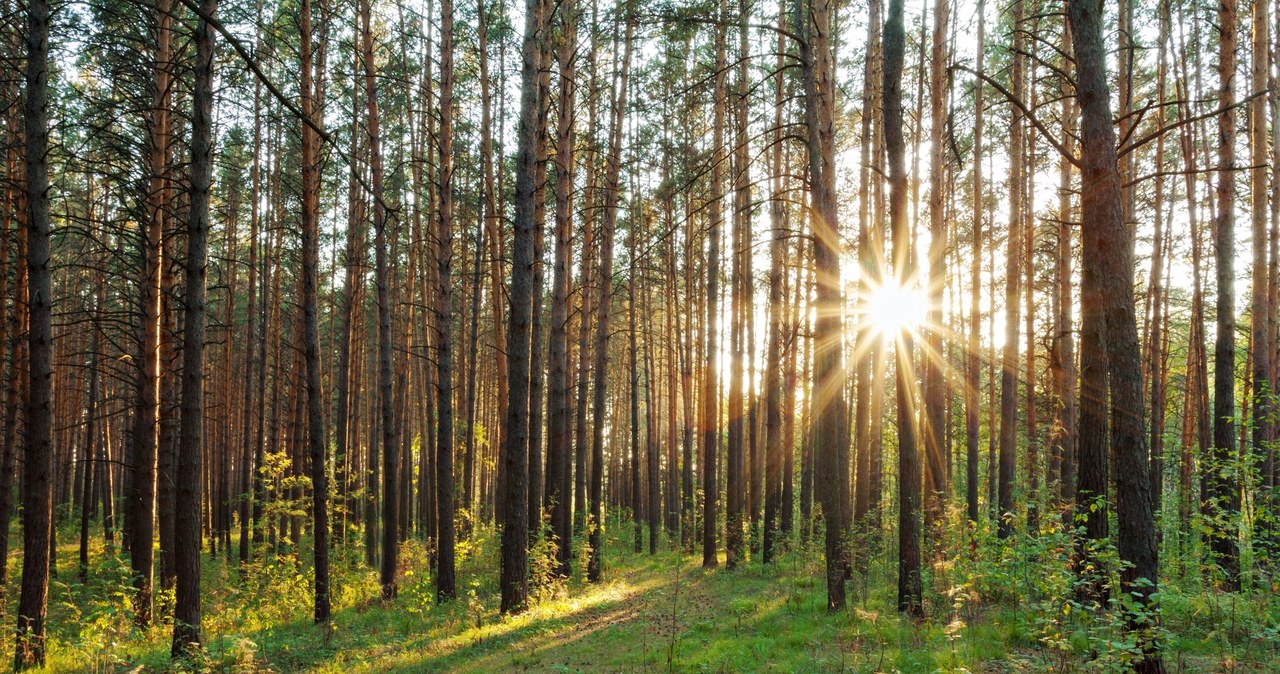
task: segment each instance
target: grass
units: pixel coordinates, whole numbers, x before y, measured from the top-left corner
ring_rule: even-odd
[[[926,575],[927,620],[916,625],[896,612],[893,550],[874,556],[866,577],[853,580],[849,610],[829,615],[821,548],[801,544],[767,567],[752,561],[733,571],[701,568],[700,557],[666,549],[655,555],[631,553],[628,536],[607,542],[605,583],[587,585],[577,572],[570,580],[541,590],[531,609],[513,618],[498,615],[497,537],[487,528],[459,549],[459,600],[437,606],[423,545],[412,541],[404,547],[400,595],[392,603],[378,600],[377,573],[364,566],[358,542],[335,551],[334,615],[328,629],[312,624],[309,560],[283,554],[241,570],[234,562],[203,556],[205,659],[188,665],[193,670],[241,672],[616,672],[983,672],[1124,671],[1124,645],[1114,619],[1061,612],[1045,560],[1004,547],[1000,564],[981,559],[937,565]],[[169,672],[169,624],[138,631],[131,623],[127,562],[97,547],[87,583],[76,578],[74,538],[66,534],[59,552],[59,575],[50,590],[50,672]],[[1165,657],[1171,672],[1280,672],[1280,609],[1272,592],[1226,594],[1168,582],[1164,590]],[[12,658],[12,629],[0,632],[0,663]],[[7,600],[6,622],[17,601]],[[4,595],[16,599],[16,583]],[[161,612],[170,598],[160,593]]]

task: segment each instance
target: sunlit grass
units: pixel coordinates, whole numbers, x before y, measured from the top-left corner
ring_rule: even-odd
[[[608,542],[606,582],[592,586],[576,574],[563,586],[547,592],[526,612],[509,618],[498,614],[497,540],[491,529],[481,529],[476,541],[460,548],[458,600],[438,606],[423,545],[411,541],[404,549],[400,597],[387,604],[378,599],[377,573],[365,567],[358,537],[334,556],[334,616],[328,631],[311,623],[310,576],[305,545],[301,561],[289,553],[246,568],[204,555],[206,660],[196,665],[206,671],[412,672],[831,671],[877,672],[1058,671],[1080,657],[1046,648],[1044,639],[1071,622],[1044,623],[1043,610],[1070,579],[1061,562],[1062,546],[1027,537],[1005,546],[983,531],[979,549],[931,563],[926,572],[926,621],[915,625],[895,611],[895,560],[884,542],[878,543],[866,576],[852,579],[849,611],[829,616],[820,539],[794,546],[767,568],[752,560],[735,571],[701,569],[700,557],[665,548],[654,556],[629,553],[629,540]],[[88,583],[76,579],[73,544],[59,550],[61,578],[50,588],[51,672],[169,671],[169,624],[139,632],[130,622],[127,563],[95,545]],[[1247,671],[1276,671],[1277,645],[1266,641],[1280,623],[1280,608],[1269,594],[1226,596],[1202,588],[1165,585],[1169,658],[1181,658],[1190,671],[1218,671],[1224,662],[1247,663]],[[12,631],[0,631],[0,658],[12,658]]]

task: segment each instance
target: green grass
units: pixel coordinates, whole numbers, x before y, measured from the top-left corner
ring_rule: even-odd
[[[203,556],[205,659],[187,666],[195,670],[260,672],[592,672],[974,672],[1123,671],[1122,636],[1109,616],[1065,612],[1053,589],[1062,583],[1044,548],[1037,554],[981,548],[970,559],[936,564],[926,576],[927,620],[913,625],[894,610],[896,586],[892,546],[873,557],[866,577],[853,580],[849,610],[833,615],[827,613],[825,578],[820,547],[800,545],[768,568],[752,560],[734,571],[701,568],[701,557],[665,549],[654,556],[630,553],[629,526],[616,526],[623,539],[608,541],[605,583],[589,585],[577,573],[565,584],[544,590],[531,609],[513,618],[497,614],[497,543],[492,530],[482,530],[459,550],[459,600],[437,606],[423,546],[415,541],[405,545],[399,598],[389,604],[378,599],[377,573],[364,566],[358,542],[335,552],[334,617],[328,630],[312,624],[309,557],[279,556],[242,570],[235,563]],[[131,627],[127,563],[97,547],[88,583],[77,580],[73,537],[66,535],[59,553],[60,576],[50,590],[50,672],[169,671],[169,624],[141,631]],[[1168,582],[1164,589],[1165,656],[1171,672],[1280,672],[1280,606],[1268,591],[1231,595]],[[12,659],[12,628],[0,632],[0,663]],[[14,601],[7,599],[4,621],[11,621]],[[12,556],[9,569],[17,576],[19,555]],[[16,581],[5,594],[16,599]],[[162,612],[169,597],[158,598]]]

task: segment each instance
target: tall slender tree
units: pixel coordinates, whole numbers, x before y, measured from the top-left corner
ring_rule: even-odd
[[[202,0],[195,35],[196,50],[191,123],[191,180],[185,263],[184,323],[183,327],[181,413],[176,469],[175,520],[174,544],[176,583],[172,653],[175,658],[190,655],[201,643],[200,541],[202,528],[201,492],[202,486],[202,451],[204,412],[204,344],[208,230],[210,226],[210,199],[213,163],[213,93],[214,41],[212,24],[219,0]]]
[[[302,238],[302,293],[301,304],[307,404],[307,437],[309,454],[312,502],[314,579],[314,619],[316,623],[327,623],[330,613],[329,568],[328,475],[326,451],[328,441],[325,430],[321,381],[320,344],[318,321],[319,227],[319,206],[321,182],[320,141],[319,134],[323,101],[320,97],[323,87],[313,46],[312,0],[302,0],[300,7],[301,110],[304,118],[301,130],[302,196],[301,230]]]
[[[23,457],[23,545],[22,578],[17,614],[14,669],[20,671],[46,664],[46,619],[53,517],[52,471],[53,467],[53,353],[49,178],[47,161],[49,142],[50,4],[45,0],[32,0],[27,3],[25,89],[23,104],[27,271],[28,315],[28,364],[29,380],[26,404],[26,438]]]
[[[452,327],[453,323],[452,274],[454,207],[453,188],[453,129],[454,77],[453,54],[454,10],[452,0],[441,0],[440,89],[438,141],[439,149],[437,168],[439,183],[438,191],[437,276],[438,289],[436,331],[437,354],[436,391],[437,412],[436,483],[437,548],[436,591],[439,600],[446,601],[455,598],[455,509],[453,457],[454,453],[454,412]]]
[[[898,430],[899,440],[899,498],[900,502],[899,529],[898,608],[915,618],[923,617],[922,582],[920,571],[920,530],[921,468],[915,433],[914,407],[910,401],[915,386],[912,359],[912,340],[909,334],[895,335]],[[902,75],[905,45],[904,13],[902,0],[890,0],[883,41],[883,83],[884,131],[890,174],[889,218],[893,242],[894,281],[900,288],[906,286],[912,276],[910,239],[906,219],[907,176],[905,170],[902,101]]]
[[[812,347],[814,353],[812,429],[826,532],[827,611],[841,611],[846,604],[845,577],[848,560],[848,504],[844,496],[848,490],[848,438],[844,389],[843,344],[839,250],[838,196],[835,185],[835,81],[832,39],[834,4],[831,0],[810,0],[797,20],[802,21],[801,61],[807,65],[804,72],[805,102],[810,188],[810,221],[816,285],[815,318]],[[886,96],[891,79],[886,65]],[[886,36],[886,64],[891,55]],[[894,23],[892,2],[889,25]],[[901,3],[897,7],[900,27]]]

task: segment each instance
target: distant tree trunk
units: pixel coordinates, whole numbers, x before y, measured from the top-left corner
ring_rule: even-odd
[[[1154,203],[1155,227],[1151,265],[1148,282],[1148,301],[1151,307],[1146,356],[1146,368],[1150,384],[1151,421],[1149,438],[1150,452],[1150,483],[1153,511],[1158,517],[1162,510],[1163,494],[1165,405],[1166,397],[1165,387],[1166,359],[1164,347],[1167,337],[1166,295],[1162,278],[1165,271],[1165,251],[1169,235],[1165,209],[1165,178],[1159,175],[1156,179]],[[1165,46],[1170,27],[1169,23],[1168,0],[1159,3],[1159,26],[1157,78],[1157,100],[1164,101],[1166,97],[1167,56]],[[1158,172],[1166,171],[1164,127],[1167,116],[1163,109],[1155,122],[1161,134],[1156,141],[1155,165]]]
[[[779,31],[775,61],[773,127],[771,135],[770,198],[770,260],[768,294],[768,329],[763,397],[765,402],[765,448],[764,509],[762,563],[767,564],[774,562],[782,502],[782,475],[784,444],[782,433],[782,383],[781,379],[784,313],[788,310],[783,303],[785,272],[783,265],[787,243],[786,204],[783,193],[782,154],[782,122],[784,94],[783,68],[785,55],[785,38]],[[778,27],[785,30],[786,8],[785,3],[779,6]],[[788,437],[784,447],[789,451],[791,446]]]
[[[389,288],[389,268],[385,205],[383,199],[383,174],[377,81],[371,25],[371,0],[361,0],[359,6],[365,97],[368,108],[367,129],[373,194],[376,261],[375,282],[377,287],[378,333],[377,361],[383,477],[383,524],[380,580],[383,600],[393,599],[397,593],[398,540],[399,533],[397,432],[392,391],[391,299]]]
[[[1269,334],[1272,340],[1271,372],[1269,381],[1272,393],[1271,408],[1272,415],[1267,431],[1267,439],[1273,443],[1280,435],[1280,422],[1275,418],[1277,401],[1276,391],[1280,384],[1280,355],[1274,351],[1280,347],[1280,178],[1273,174],[1271,181],[1269,248],[1270,288]],[[1265,508],[1271,523],[1267,525],[1268,550],[1274,551],[1277,525],[1275,521],[1280,514],[1280,494],[1277,490],[1277,451],[1274,444],[1267,449],[1263,462],[1262,478],[1265,489]],[[1280,86],[1272,79],[1269,100],[1272,119],[1271,129],[1272,133],[1270,163],[1272,167],[1280,166],[1280,123],[1275,122],[1280,119]],[[1275,27],[1272,36],[1273,43],[1272,64],[1280,62],[1280,27]]]
[[[1075,472],[1077,445],[1076,420],[1076,386],[1075,341],[1073,321],[1072,264],[1073,254],[1072,162],[1067,158],[1061,158],[1059,165],[1059,186],[1055,294],[1054,301],[1055,313],[1051,357],[1055,397],[1053,433],[1051,439],[1057,466],[1056,474],[1058,483],[1057,497],[1061,503],[1071,503],[1075,490]],[[1075,133],[1076,103],[1073,98],[1068,98],[1069,86],[1064,83],[1062,106],[1062,137],[1067,140]],[[1069,22],[1064,21],[1063,32],[1064,48],[1070,48]]]
[[[440,124],[438,131],[439,154],[437,165],[439,182],[438,195],[439,228],[437,234],[438,275],[437,318],[437,412],[436,484],[437,550],[436,590],[438,600],[447,601],[455,598],[455,555],[453,443],[454,436],[453,417],[452,274],[453,239],[453,106],[454,102],[453,39],[454,10],[452,0],[441,0],[440,89]]]
[[[749,6],[746,0],[738,0],[739,41],[737,90],[735,94],[733,169],[734,188],[731,299],[731,367],[728,400],[728,441],[726,451],[726,567],[733,569],[744,556],[743,539],[747,489],[744,414],[744,362],[750,278],[749,263],[751,232],[750,223],[751,205],[747,124],[749,87],[747,82],[749,50],[747,38],[747,22],[749,18]]]
[[[872,136],[880,131],[876,112],[881,106],[878,87],[880,79],[879,60],[882,56],[879,33],[881,29],[881,8],[878,1],[871,2],[863,81],[863,109],[868,113],[861,116],[859,145],[862,158],[859,169],[857,250],[859,270],[857,293],[859,319],[863,318],[874,290],[879,261],[875,259],[870,224],[873,180],[871,171],[873,146],[878,149]],[[871,470],[870,413],[871,401],[872,349],[878,338],[877,332],[866,320],[859,320],[856,328],[854,349],[855,385],[854,429],[855,447],[855,473],[853,521],[858,542],[856,558],[859,570],[864,572],[869,559],[863,541],[868,540],[868,515],[870,511]],[[775,122],[780,125],[781,119],[776,117]],[[777,66],[781,71],[781,61]]]
[[[4,299],[9,296],[8,271],[11,264],[15,274],[14,294],[20,297],[25,280],[22,272],[26,266],[10,256],[12,236],[15,221],[18,228],[26,227],[26,205],[22,196],[26,187],[19,160],[19,148],[22,144],[19,123],[19,110],[15,104],[6,116],[5,141],[8,145],[5,155],[5,175],[11,177],[3,189],[3,202],[0,206],[0,349],[4,350],[5,359],[0,362],[0,368],[7,368],[8,375],[4,408],[4,429],[0,449],[0,559],[7,561],[0,563],[0,588],[7,588],[8,582],[7,558],[10,547],[9,535],[14,503],[12,496],[12,488],[17,476],[15,461],[17,433],[16,429],[23,382],[20,352],[22,332],[18,328],[21,306],[15,301],[13,311],[9,312]],[[18,85],[14,82],[10,91],[15,92]],[[0,594],[7,598],[7,590],[0,590]]]
[[[694,257],[701,245],[696,239],[699,229],[697,221],[691,216],[692,200],[686,200],[685,205],[684,267],[682,271],[684,292],[683,297],[688,308],[683,311],[683,348],[680,354],[682,410],[681,467],[681,544],[684,550],[691,551],[695,548],[696,526],[696,507],[694,461],[695,407],[697,403],[694,393],[696,352],[695,343],[702,344],[702,337],[695,334],[695,318],[702,315],[696,299],[696,277]],[[689,146],[689,135],[686,128],[683,140],[683,148],[687,150]],[[693,104],[686,98],[685,109]]]
[[[590,389],[592,316],[596,310],[592,306],[592,280],[595,276],[595,246],[594,215],[596,171],[597,162],[592,153],[586,155],[583,190],[581,234],[582,246],[579,268],[581,281],[578,332],[576,414],[574,436],[574,464],[573,529],[576,534],[584,530],[588,513],[587,503],[589,458],[588,447],[588,394]],[[597,89],[593,80],[596,75],[594,55],[596,4],[593,8],[590,44],[586,48],[586,71],[590,73],[587,91],[587,126],[586,143],[594,143],[596,137],[597,117]]]
[[[783,433],[782,500],[780,522],[782,540],[789,540],[794,529],[795,491],[795,439],[796,396],[800,383],[797,375],[800,347],[800,313],[801,298],[804,242],[798,238],[794,248],[797,261],[790,283],[791,310],[787,318],[786,330],[788,344],[783,382],[785,393],[782,405],[783,415]],[[810,380],[806,375],[804,381]]]
[[[659,517],[661,508],[660,493],[659,449],[656,437],[657,417],[654,405],[654,375],[653,338],[651,332],[644,342],[645,381],[646,435],[646,512],[649,528],[648,547],[650,556],[656,554],[658,540],[661,533]],[[643,311],[652,321],[653,317],[650,293],[646,288],[643,298]]]
[[[505,249],[502,231],[503,213],[499,205],[499,186],[495,174],[493,141],[492,102],[488,49],[489,11],[483,0],[478,0],[477,21],[478,56],[480,71],[481,104],[480,151],[483,164],[484,185],[483,192],[485,228],[489,246],[490,272],[490,302],[492,309],[494,352],[497,387],[497,418],[491,443],[493,447],[505,447],[504,422],[507,415],[509,376],[503,308],[507,290],[503,281]],[[499,458],[496,469],[500,478],[505,475],[503,461]],[[498,493],[502,493],[502,479],[498,479]]]
[[[979,459],[981,360],[981,275],[983,255],[984,186],[982,169],[983,165],[984,97],[985,84],[979,77],[974,84],[974,137],[972,155],[972,205],[973,233],[970,266],[969,329],[965,373],[966,467],[966,493],[967,515],[970,522],[976,525],[979,520]],[[978,0],[976,23],[977,27],[975,71],[984,73],[985,48],[985,0]]]
[[[201,613],[200,560],[204,361],[205,312],[208,232],[210,223],[210,192],[213,163],[212,152],[213,65],[214,51],[213,30],[210,25],[219,0],[202,0],[200,17],[195,34],[196,51],[191,124],[191,185],[185,273],[181,414],[176,462],[175,526],[174,539],[176,584],[172,654],[175,658],[188,656],[200,646]]]
[[[718,566],[717,540],[716,536],[718,483],[716,469],[719,441],[719,392],[717,330],[719,315],[720,242],[722,223],[722,173],[724,134],[724,111],[726,59],[725,52],[725,26],[717,25],[714,39],[716,66],[713,78],[713,131],[708,214],[710,225],[708,236],[709,248],[707,260],[705,341],[702,398],[702,458],[700,464],[703,480],[703,533],[702,562],[704,569]],[[720,0],[719,16],[723,21],[727,16],[727,1]]]
[[[642,552],[643,514],[643,496],[641,486],[641,472],[639,441],[639,377],[637,335],[637,303],[636,290],[638,269],[637,264],[637,241],[639,225],[638,220],[644,216],[636,216],[630,221],[628,231],[628,256],[629,260],[628,281],[628,337],[630,425],[630,503],[633,525],[633,552],[638,553]]]
[[[607,378],[607,353],[612,285],[612,275],[622,147],[622,139],[631,62],[634,18],[627,17],[621,70],[616,80],[604,185],[603,214],[601,225],[600,258],[597,281],[597,317],[594,349],[593,428],[589,504],[590,508],[588,574],[588,582],[601,582],[603,578],[603,536],[605,505],[603,499],[605,401]]]
[[[676,251],[676,236],[667,236],[665,245],[668,268],[665,288],[667,293],[664,299],[664,324],[665,334],[667,415],[666,419],[667,441],[667,479],[664,503],[666,508],[665,527],[670,542],[677,547],[681,541],[681,483],[680,444],[677,435],[681,419],[678,415],[680,342],[689,339],[677,340],[676,333],[678,323],[677,306],[679,302]],[[671,232],[675,231],[674,205],[669,199],[664,206],[664,230]],[[664,176],[670,178],[670,157],[664,157]],[[669,140],[670,122],[664,124],[666,135]],[[669,92],[670,84],[664,88]]]
[[[529,389],[528,404],[529,408],[527,516],[530,545],[536,543],[543,530],[543,507],[542,500],[545,478],[543,471],[543,430],[545,411],[545,325],[544,300],[546,280],[545,259],[546,227],[546,195],[548,152],[547,130],[549,126],[550,76],[552,57],[550,38],[551,19],[554,8],[549,4],[543,8],[543,41],[538,83],[538,96],[539,104],[535,126],[539,131],[535,144],[534,185],[533,285],[530,312]]]
[[[261,189],[260,169],[261,141],[261,84],[256,84],[254,95],[254,124],[251,175],[250,235],[249,239],[247,324],[245,331],[244,361],[242,374],[244,381],[241,426],[240,478],[238,507],[239,529],[238,560],[244,566],[251,559],[251,544],[250,523],[251,503],[254,498],[253,481],[255,466],[253,461],[252,444],[254,425],[254,360],[255,346],[262,337],[256,332],[259,217],[259,209]]]
[[[801,518],[801,539],[808,543],[813,525],[814,483],[814,433],[813,422],[814,410],[812,390],[815,352],[812,321],[807,311],[801,314],[797,308],[794,313],[795,339],[798,345],[802,337],[806,346],[804,350],[803,373],[798,381],[810,382],[810,391],[806,394],[803,407],[800,439],[800,484],[799,507]],[[798,273],[798,286],[803,286],[797,293],[797,297],[813,297],[815,288],[815,270],[810,270],[806,273]],[[814,217],[807,211],[804,215],[806,223]],[[802,249],[800,259],[808,259]]]
[[[23,534],[22,577],[17,616],[14,669],[19,671],[45,665],[46,648],[45,622],[47,607],[52,519],[53,420],[52,411],[52,302],[49,187],[47,157],[48,148],[50,4],[45,0],[28,0],[27,13],[24,119],[24,157],[27,237],[28,349],[29,386],[26,404],[25,439],[22,476]]]
[[[95,273],[94,283],[96,288],[92,315],[88,395],[85,411],[85,431],[82,458],[84,475],[80,503],[79,576],[82,583],[87,581],[89,561],[89,529],[97,460],[96,448],[99,431],[98,419],[99,413],[99,355],[102,344],[101,316],[105,298],[105,272],[100,267]],[[90,227],[96,230],[97,226],[93,219],[91,205]],[[0,303],[4,302],[3,288],[0,288]],[[0,470],[8,470],[7,465],[0,465]],[[0,261],[0,270],[5,266],[4,261]],[[2,521],[3,525],[7,526],[7,521]],[[7,492],[3,498],[8,499]],[[4,320],[0,318],[0,326]]]
[[[929,220],[930,238],[926,333],[927,355],[922,360],[923,380],[925,471],[926,479],[925,502],[926,532],[942,521],[948,493],[945,426],[948,415],[945,396],[947,368],[942,342],[942,297],[946,282],[947,225],[945,215],[945,190],[949,185],[946,175],[944,131],[948,121],[946,114],[947,80],[946,69],[949,10],[948,0],[935,0],[930,65],[930,167]]]
[[[303,316],[304,354],[306,371],[307,431],[312,489],[314,584],[314,621],[319,624],[327,623],[330,615],[329,564],[328,477],[326,459],[327,440],[324,425],[320,364],[320,347],[318,330],[319,210],[321,175],[319,128],[323,103],[321,99],[323,70],[313,63],[312,0],[302,0],[300,9],[301,109],[303,116],[301,132],[302,193],[301,197],[302,273],[301,307]]]
[[[899,449],[899,532],[898,609],[917,619],[923,616],[920,564],[920,527],[921,469],[914,430],[913,406],[908,402],[916,385],[913,379],[911,336],[905,333],[897,337],[897,394]],[[902,103],[902,74],[905,44],[902,0],[890,0],[884,35],[884,63],[883,86],[884,130],[890,173],[890,194],[889,213],[893,244],[895,282],[902,288],[911,277],[911,249],[906,210],[907,177],[904,166],[904,153]]]
[[[1217,216],[1215,231],[1217,294],[1217,330],[1214,355],[1213,446],[1205,472],[1205,511],[1210,520],[1209,540],[1214,561],[1221,569],[1225,588],[1233,590],[1240,587],[1237,536],[1240,496],[1239,475],[1234,469],[1233,451],[1235,440],[1235,313],[1234,275],[1235,171],[1236,118],[1234,109],[1225,109],[1218,117]],[[1219,4],[1219,105],[1225,107],[1235,104],[1236,53],[1237,41],[1237,0],[1222,0]]]
[[[1015,518],[1014,489],[1016,478],[1017,405],[1020,301],[1023,205],[1024,124],[1021,113],[1016,107],[1011,110],[1009,167],[1009,227],[1006,263],[1005,296],[1005,340],[1003,349],[1000,386],[999,473],[999,536],[1004,539],[1012,534]],[[1020,101],[1024,98],[1025,62],[1022,53],[1025,49],[1025,32],[1021,25],[1024,15],[1024,0],[1014,0],[1012,12],[1014,39],[1011,74],[1011,92]]]
[[[1081,109],[1081,131],[1082,211],[1086,297],[1101,297],[1106,328],[1104,340],[1111,394],[1112,444],[1116,465],[1116,503],[1119,532],[1118,547],[1121,560],[1129,564],[1121,568],[1121,590],[1145,608],[1156,590],[1158,560],[1142,414],[1141,358],[1133,297],[1133,241],[1125,224],[1115,136],[1107,86],[1105,45],[1102,30],[1103,4],[1101,0],[1072,0],[1067,7],[1072,27],[1077,77],[1077,95]],[[1154,636],[1146,636],[1158,624],[1158,607],[1155,612],[1130,614],[1129,623],[1137,631],[1141,654],[1134,666],[1136,671],[1154,673],[1163,671]],[[1088,374],[1104,379],[1104,372],[1094,370]],[[1089,384],[1093,390],[1103,389],[1103,384]]]
[[[346,543],[345,511],[356,507],[348,499],[353,470],[358,461],[358,428],[353,428],[352,419],[357,415],[358,401],[352,405],[353,381],[352,344],[355,328],[354,322],[361,277],[358,270],[364,259],[361,221],[362,215],[359,184],[357,179],[360,169],[356,163],[359,148],[360,128],[359,102],[361,73],[353,72],[349,156],[353,159],[348,174],[348,205],[346,235],[343,257],[344,273],[339,315],[338,360],[334,380],[337,391],[334,411],[335,435],[335,478],[340,503],[339,530],[334,533],[341,543]],[[357,71],[362,50],[358,45],[353,50],[353,71]]]
[[[154,551],[155,467],[159,425],[160,331],[164,227],[167,210],[165,180],[168,147],[169,63],[169,46],[171,42],[171,2],[160,0],[156,9],[156,44],[153,60],[154,77],[148,139],[149,185],[147,226],[142,233],[144,265],[141,295],[143,330],[138,390],[138,411],[135,418],[127,511],[130,555],[136,593],[134,602],[135,622],[141,627],[151,623]]]
[[[1250,124],[1251,168],[1250,203],[1253,257],[1251,326],[1253,346],[1253,455],[1250,463],[1259,466],[1261,512],[1266,514],[1261,520],[1268,521],[1272,515],[1268,463],[1265,458],[1270,450],[1267,445],[1272,438],[1275,393],[1272,389],[1273,360],[1275,356],[1274,306],[1271,297],[1272,279],[1269,261],[1268,220],[1268,153],[1267,98],[1259,95],[1251,101]],[[1256,0],[1253,4],[1252,92],[1265,91],[1269,84],[1270,67],[1269,0]],[[1261,536],[1270,545],[1275,525],[1268,523],[1259,527]]]

